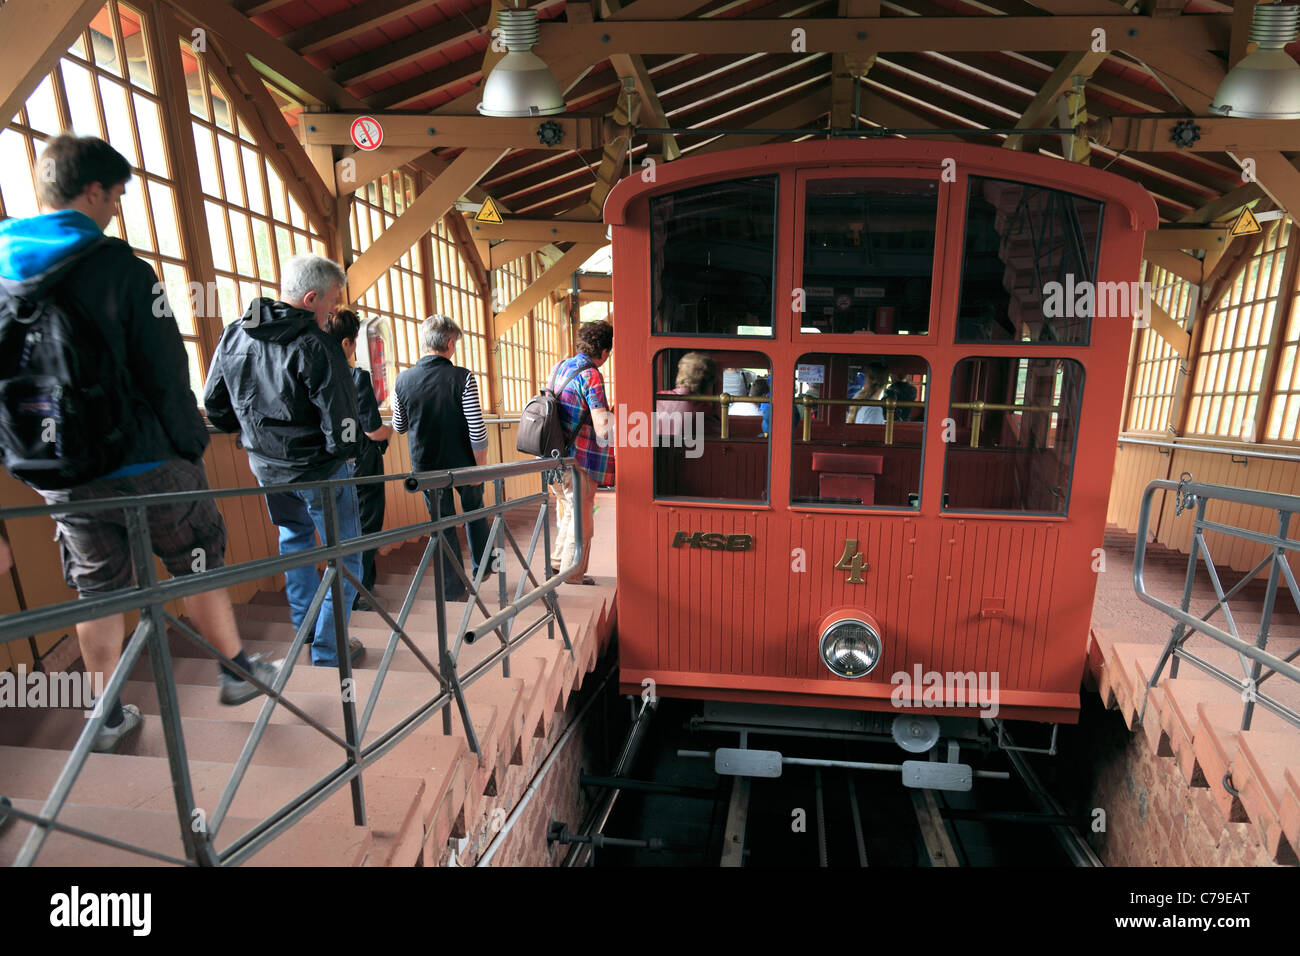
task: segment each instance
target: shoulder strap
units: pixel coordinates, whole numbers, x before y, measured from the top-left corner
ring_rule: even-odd
[[[62,261],[42,278],[40,282],[27,293],[21,295],[10,293],[8,297],[14,301],[24,303],[23,308],[29,309],[38,303],[53,299],[60,284],[72,269],[93,253],[115,241],[112,237],[101,235],[87,243]],[[22,310],[15,306],[16,311]]]
[[[551,390],[557,397],[561,394],[575,378],[590,366],[579,364],[565,379],[558,389],[552,387]],[[555,379],[553,373],[550,384],[553,385]]]

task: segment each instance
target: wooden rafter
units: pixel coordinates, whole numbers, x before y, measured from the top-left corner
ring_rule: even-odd
[[[744,29],[725,19],[662,22],[605,20],[598,23],[542,23],[541,38],[534,51],[546,61],[581,49],[588,60],[617,53],[652,53],[747,54],[757,52],[789,52],[792,48],[792,30],[803,29],[808,50],[866,55],[875,52],[936,51],[983,51],[1013,48],[1063,52],[1090,48],[1094,29],[1105,29],[1113,49],[1129,50],[1141,56],[1158,50],[1203,51],[1222,48],[1229,41],[1230,16],[1200,15],[1161,19],[1101,16],[1008,17],[916,17],[820,19],[744,19]]]
[[[267,159],[272,164],[321,236],[330,234],[334,217],[333,203],[328,200],[334,193],[333,182],[326,184],[274,102],[262,79],[242,53],[229,47],[224,39],[217,38],[209,44],[210,54],[226,74],[233,104],[242,121],[249,127]]]
[[[553,265],[530,283],[528,287],[503,310],[492,318],[493,340],[503,336],[518,322],[525,318],[532,309],[555,289],[570,281],[570,276],[584,262],[600,249],[602,244],[578,243],[571,248]]]
[[[851,124],[854,114],[855,90],[862,78],[874,64],[877,55],[873,52],[865,55],[853,55],[838,53],[832,54],[832,70],[831,95],[829,107],[829,127],[834,128],[846,128]],[[880,12],[880,0],[838,0],[837,10],[840,17],[878,17]]]
[[[662,128],[668,126],[664,109],[642,57],[637,54],[613,54],[610,58],[611,65],[622,80],[633,84],[641,103],[640,118],[642,125],[653,128]],[[671,161],[681,156],[681,150],[673,134],[653,135],[649,150],[663,161]],[[599,0],[602,15],[607,18],[623,9],[620,0]]]
[[[435,0],[367,0],[362,3],[344,9],[337,13],[317,19],[280,37],[286,45],[303,55],[310,55],[342,41],[434,5]]]
[[[1257,182],[1249,182],[1235,188],[1217,199],[1205,204],[1183,217],[1180,221],[1186,223],[1206,223],[1218,221],[1236,214],[1242,207],[1263,197],[1264,192]]]
[[[457,157],[353,263],[348,270],[348,293],[350,301],[356,301],[395,262],[485,174],[505,151],[493,148],[470,148],[462,151]]]
[[[1041,127],[1056,110],[1056,105],[1064,93],[1071,88],[1075,76],[1091,77],[1108,55],[1107,53],[1080,52],[1068,52],[1056,67],[1016,123],[1015,128],[1020,129]],[[1003,148],[1020,149],[1024,145],[1026,137],[1015,135],[1007,138],[1003,144]]]
[[[572,241],[576,242],[602,244],[606,242],[606,226],[600,221],[584,221],[511,218],[499,225],[474,222],[469,227],[470,234],[477,240],[495,241],[500,240],[535,240],[539,243],[562,242]]]
[[[507,240],[490,245],[489,268],[494,270],[525,255],[538,250],[545,244],[529,240]]]
[[[467,11],[464,16],[456,16],[410,35],[339,63],[331,70],[335,81],[347,85],[371,81],[375,78],[431,53],[439,51],[478,35],[488,24],[489,5],[484,5]]]
[[[241,51],[249,57],[258,71],[305,104],[335,109],[363,109],[365,104],[283,43],[255,24],[237,9],[219,0],[165,0],[191,21],[227,40],[233,48]]]
[[[818,89],[811,92],[805,92],[796,99],[744,125],[748,128],[762,129],[767,128],[798,128],[820,119],[828,110],[825,91]],[[735,148],[738,142],[744,145],[755,145],[770,141],[776,137],[766,135],[737,137],[723,136],[690,151],[691,156],[704,155],[721,150]]]
[[[470,143],[480,146],[498,146],[504,149],[550,149],[566,151],[593,148],[603,142],[605,120],[598,116],[567,114],[550,117],[445,116],[433,118],[426,115],[367,113],[382,125],[384,143],[396,148],[454,148]],[[351,141],[350,127],[362,113],[314,113],[304,119],[301,133],[304,142],[310,145],[348,145]],[[559,139],[554,143],[543,143],[539,131],[546,123],[559,128]]]
[[[469,272],[480,294],[486,300],[490,295],[490,286],[489,267],[483,260],[478,249],[470,236],[463,216],[453,209],[443,216],[443,221],[456,246],[469,267]]]
[[[1185,117],[1135,116],[1114,116],[1091,125],[1097,141],[1115,150],[1132,150],[1144,152],[1226,152],[1249,151],[1249,156],[1260,150],[1300,151],[1300,124],[1293,120],[1234,118],[1214,116],[1193,118],[1200,139],[1185,146],[1176,146],[1172,138],[1172,132],[1178,124],[1190,121]]]
[[[103,5],[103,0],[9,0],[0,7],[0,35],[11,39],[4,45],[5,55],[0,58],[0,127],[7,125],[31,94],[50,72],[67,49],[83,31]]]

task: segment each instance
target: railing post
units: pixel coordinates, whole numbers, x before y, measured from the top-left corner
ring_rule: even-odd
[[[1274,548],[1256,643],[1256,647],[1263,650],[1266,646],[1275,604],[1277,589],[1281,572],[1280,562],[1287,560],[1283,549],[1275,545]],[[1253,660],[1251,666],[1248,690],[1243,710],[1241,730],[1245,731],[1250,729],[1255,703],[1254,691],[1259,682],[1262,666],[1258,660]],[[1288,535],[1291,513],[1279,508],[1277,538],[1285,540]]]
[[[148,649],[168,757],[169,768],[182,841],[187,858],[201,866],[219,865],[209,835],[206,816],[196,811],[183,736],[183,728],[167,639],[167,630],[162,607],[155,603],[141,610],[151,621],[151,632],[148,637]],[[150,532],[144,506],[125,510],[128,541],[138,589],[147,590],[157,583]]]
[[[1204,519],[1207,503],[1206,496],[1196,496],[1196,514],[1193,524],[1193,534],[1180,609],[1185,613],[1189,612],[1195,582],[1197,562],[1200,555],[1201,535],[1201,523]],[[1177,679],[1179,667],[1177,652],[1187,628],[1183,622],[1176,622],[1171,637],[1172,658],[1170,662],[1170,679]]]
[[[335,554],[326,561],[335,574],[331,583],[333,622],[337,652],[339,682],[345,737],[348,747],[346,762],[350,768],[356,764],[357,749],[359,745],[355,707],[355,681],[352,674],[346,609],[342,558]],[[326,546],[335,548],[340,542],[338,510],[335,488],[318,489],[324,508]],[[367,825],[361,773],[350,780],[355,825],[360,826]]]
[[[549,571],[552,551],[550,525],[550,499],[552,482],[550,481],[551,473],[545,470],[540,473],[542,494],[547,498],[542,502],[543,516],[543,542],[545,563]],[[555,629],[553,621],[547,623],[548,640],[555,640]],[[549,600],[546,606],[550,607]]]
[[[504,566],[504,530],[505,514],[498,515],[494,526],[501,525],[489,543],[489,554],[484,556],[483,560],[491,559],[494,563],[499,540],[502,557],[502,565],[497,574],[499,598],[498,610],[503,610],[509,602],[507,591],[507,584]],[[505,501],[505,480],[498,478],[493,481],[496,503],[500,504]],[[510,678],[510,657],[507,653],[502,659],[502,677]],[[504,626],[505,637],[508,641],[512,622],[507,622]]]

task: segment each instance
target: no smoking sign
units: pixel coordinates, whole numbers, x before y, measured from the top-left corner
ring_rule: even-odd
[[[354,120],[350,127],[350,136],[353,143],[359,150],[368,151],[378,149],[383,143],[383,131],[379,122],[371,116],[362,116]]]

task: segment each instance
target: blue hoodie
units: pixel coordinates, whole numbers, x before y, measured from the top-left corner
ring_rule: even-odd
[[[25,280],[46,272],[83,246],[102,235],[102,231],[90,217],[77,210],[66,209],[25,219],[7,219],[0,223],[0,277],[18,281]]]
[[[87,214],[71,209],[66,209],[28,218],[12,218],[0,222],[0,280],[19,283],[34,279],[48,272],[69,256],[103,234],[98,225]],[[159,460],[125,465],[104,476],[101,480],[130,476],[152,470],[163,463]]]

